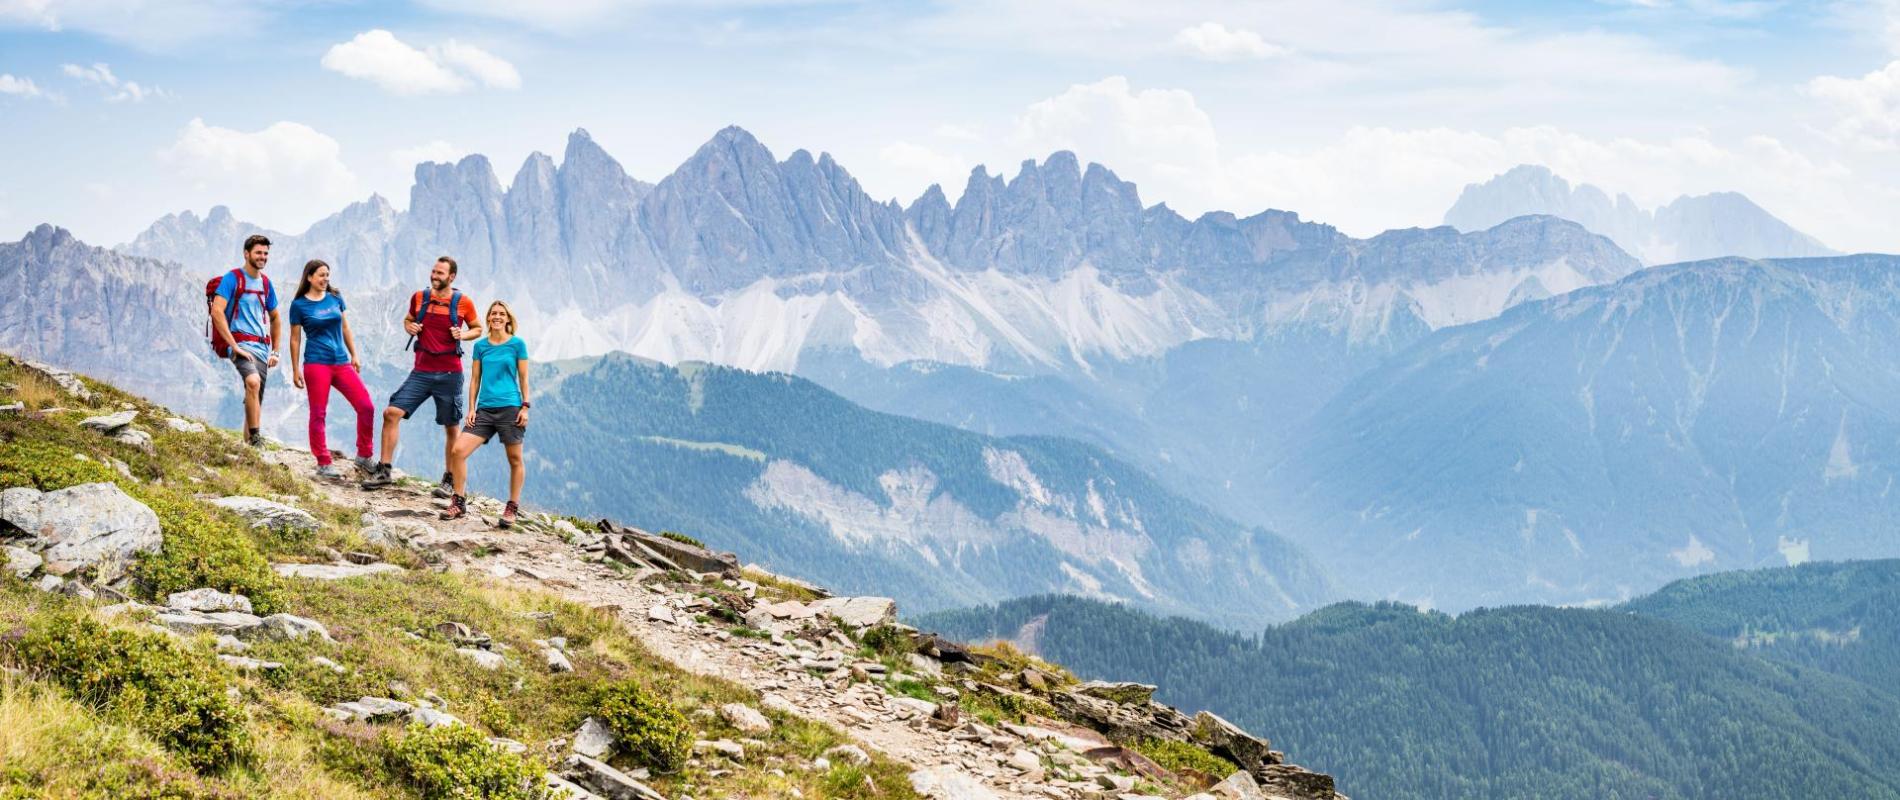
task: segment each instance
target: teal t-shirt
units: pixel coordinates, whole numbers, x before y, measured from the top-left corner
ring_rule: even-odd
[[[485,336],[476,342],[473,351],[473,360],[481,365],[481,381],[478,391],[476,408],[501,408],[521,405],[522,399],[519,388],[519,376],[518,361],[529,359],[525,341],[514,336],[500,344],[494,344]]]

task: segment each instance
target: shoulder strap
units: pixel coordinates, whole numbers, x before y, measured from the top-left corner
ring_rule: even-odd
[[[240,303],[246,291],[246,276],[242,268],[231,270],[235,277],[234,292],[227,305],[227,326],[234,324],[235,318]]]

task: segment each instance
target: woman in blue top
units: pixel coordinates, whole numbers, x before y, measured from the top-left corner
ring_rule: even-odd
[[[360,469],[371,462],[375,410],[360,377],[360,363],[345,312],[346,306],[341,295],[330,287],[330,267],[322,260],[312,260],[307,263],[289,313],[291,365],[294,386],[306,389],[309,405],[308,433],[310,449],[317,461],[319,478],[343,479],[343,472],[333,465],[326,439],[326,413],[330,390],[333,385],[354,408],[356,415],[356,464]]]
[[[450,461],[453,493],[450,506],[439,516],[446,521],[466,516],[466,479],[468,455],[499,433],[510,468],[509,498],[498,524],[503,530],[511,527],[519,513],[518,505],[525,477],[522,443],[529,416],[529,365],[526,344],[516,336],[516,319],[507,303],[498,300],[491,303],[486,313],[487,335],[473,346],[468,417],[456,442]]]

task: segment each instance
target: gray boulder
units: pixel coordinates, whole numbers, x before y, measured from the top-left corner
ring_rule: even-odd
[[[595,717],[590,716],[585,719],[572,738],[572,747],[575,752],[588,757],[598,759],[607,758],[612,752],[617,743],[617,737],[602,721]]]
[[[890,598],[880,597],[836,597],[817,600],[807,606],[818,614],[834,616],[843,624],[852,628],[867,628],[894,622],[896,618],[896,602]]]
[[[665,800],[664,796],[632,777],[596,759],[577,754],[569,756],[560,773],[562,777],[609,800]]]
[[[125,410],[113,414],[90,417],[81,421],[81,426],[109,436],[115,435],[128,428],[136,418],[138,413],[136,410]]]
[[[325,627],[317,621],[284,613],[279,613],[263,618],[261,629],[264,634],[271,638],[287,640],[299,640],[312,635],[326,642],[334,642]]]
[[[314,532],[318,527],[318,522],[312,515],[295,507],[262,498],[243,496],[229,496],[209,501],[214,505],[232,511],[250,523],[253,528],[263,528],[285,533],[295,532],[302,533]]]
[[[43,559],[37,554],[24,548],[9,545],[0,549],[0,553],[4,553],[5,559],[5,569],[14,573],[17,578],[26,579],[42,565]]]
[[[13,487],[0,492],[0,535],[11,529],[26,535],[25,549],[37,551],[44,562],[41,567],[46,573],[63,576],[88,569],[98,583],[109,583],[123,576],[128,563],[137,553],[158,551],[163,541],[157,514],[112,483],[92,483],[44,493],[28,487]]]
[[[401,566],[382,562],[368,564],[273,564],[273,571],[278,575],[284,577],[294,577],[328,581],[348,579],[387,573],[397,573],[405,571]]]
[[[188,591],[171,593],[167,598],[166,605],[170,608],[180,610],[204,612],[237,611],[249,614],[254,610],[251,601],[245,595],[225,593],[211,588],[200,588]]]

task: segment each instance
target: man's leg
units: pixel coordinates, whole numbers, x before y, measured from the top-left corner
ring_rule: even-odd
[[[245,431],[246,435],[260,427],[261,411],[262,379],[258,374],[246,374],[244,378],[245,402]]]
[[[393,405],[384,409],[383,416],[383,426],[380,445],[380,463],[385,464],[392,463],[399,443],[399,430],[401,421],[405,418],[405,412],[400,408]]]

